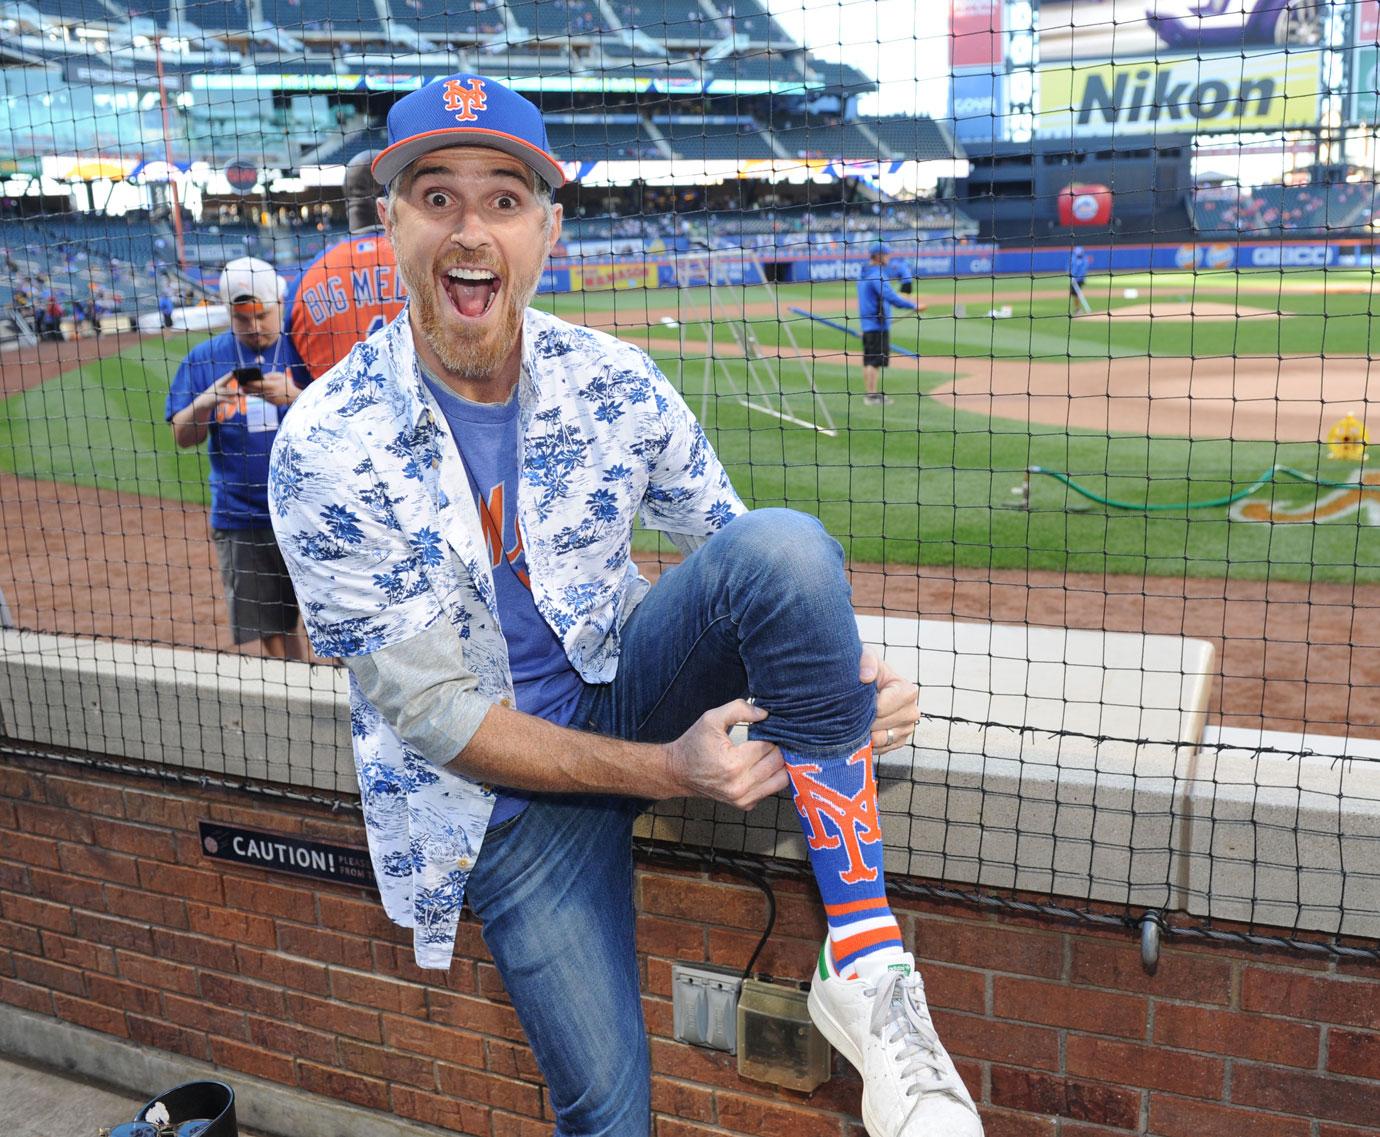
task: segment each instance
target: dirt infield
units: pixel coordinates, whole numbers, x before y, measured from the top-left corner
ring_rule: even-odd
[[[1109,360],[1046,362],[926,359],[926,367],[952,366],[958,378],[933,392],[932,397],[962,410],[989,416],[1092,430],[1177,437],[1253,439],[1302,442],[1323,440],[1335,422],[1350,412],[1364,422],[1380,423],[1380,365],[1361,357],[1234,357],[1198,358],[1134,357]]]
[[[854,601],[861,611],[896,615],[1194,636],[1215,643],[1219,669],[1209,705],[1210,721],[1243,728],[1380,737],[1380,622],[1366,615],[1380,610],[1380,586],[1353,588],[1336,585],[1193,580],[854,565]],[[137,496],[0,475],[0,579],[18,625],[46,632],[113,637],[204,649],[233,650],[204,509]],[[653,562],[644,567],[654,577],[660,566]]]
[[[1196,636],[1215,643],[1219,675],[1211,696],[1210,721],[1242,728],[1380,737],[1380,619],[1380,587],[1076,575],[854,565],[854,601],[863,612]],[[233,650],[204,508],[129,494],[0,475],[0,585],[19,626],[47,632],[113,637],[204,649]],[[1328,361],[1325,392],[1314,359],[1311,370],[1301,361],[1245,360],[1123,360],[1066,366],[926,359],[926,368],[960,367],[966,374],[943,396],[966,409],[1043,422],[1168,433],[1229,431],[1233,437],[1318,437],[1313,431],[1339,399],[1351,410],[1375,396],[1364,361]],[[9,395],[134,341],[132,334],[0,354],[0,390]],[[1344,399],[1333,384],[1345,374],[1350,385]],[[770,303],[752,305],[753,314],[773,315]],[[1137,412],[1145,426],[1129,425]]]

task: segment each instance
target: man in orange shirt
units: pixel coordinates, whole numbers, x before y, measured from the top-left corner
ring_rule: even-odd
[[[344,184],[350,236],[324,251],[303,271],[289,298],[289,335],[314,380],[320,377],[346,355],[350,348],[384,326],[402,310],[406,299],[406,287],[396,268],[394,253],[380,223],[376,203],[382,192],[370,169],[376,152],[368,151],[355,155],[347,165]]]

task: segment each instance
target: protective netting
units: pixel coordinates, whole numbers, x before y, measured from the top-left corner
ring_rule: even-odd
[[[1315,939],[1337,950],[1373,951],[1380,932],[1380,479],[1369,468],[1380,1],[1240,0],[1230,3],[956,0],[948,7],[888,0],[241,1],[42,0],[0,7],[0,624],[0,726],[9,742],[323,793],[354,792],[344,670],[263,659],[295,641],[268,616],[230,613],[226,588],[255,589],[272,550],[254,546],[256,471],[284,413],[262,376],[320,374],[349,343],[395,316],[404,294],[370,214],[349,208],[350,162],[387,146],[386,113],[402,95],[452,73],[492,76],[537,103],[569,183],[556,192],[564,223],[534,305],[644,347],[687,399],[747,503],[816,513],[846,549],[864,639],[923,685],[921,734],[880,766],[890,871],[970,897],[1102,914],[1166,910],[1184,928]],[[799,822],[784,798],[744,815],[689,802],[657,810],[655,835],[732,854],[799,859]],[[280,315],[258,341],[230,327],[221,274],[248,256],[273,267],[259,305]],[[204,419],[178,425],[206,383],[225,384],[212,415],[232,451],[212,488]],[[664,538],[639,532],[634,547],[649,578],[677,557]],[[186,357],[216,335],[232,356],[188,370]]]

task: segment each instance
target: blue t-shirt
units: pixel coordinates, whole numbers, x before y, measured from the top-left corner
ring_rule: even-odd
[[[223,400],[208,428],[211,502],[210,524],[216,529],[237,530],[271,527],[267,496],[269,456],[281,417],[287,410],[257,397],[239,394],[235,401]],[[219,378],[237,367],[259,367],[264,373],[287,371],[299,386],[305,386],[310,378],[285,334],[261,354],[245,347],[228,331],[197,345],[188,353],[173,378],[165,407],[165,418],[169,421]]]
[[[890,306],[912,309],[916,306],[895,291],[885,278],[882,264],[870,263],[863,268],[857,288],[861,325],[864,332],[885,331],[890,326]]]
[[[1075,253],[1071,255],[1069,272],[1072,280],[1081,285],[1086,279],[1089,270],[1090,258],[1086,253]]]
[[[571,665],[562,644],[537,609],[532,593],[517,514],[519,429],[517,392],[504,404],[480,404],[463,398],[423,370],[422,376],[437,399],[459,449],[476,501],[489,553],[501,626],[508,650],[517,709],[561,726],[569,726],[583,689],[583,681]],[[531,795],[521,791],[500,790],[489,824],[493,826],[519,813]]]

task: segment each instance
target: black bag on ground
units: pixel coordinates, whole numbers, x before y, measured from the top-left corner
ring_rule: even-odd
[[[156,1096],[137,1112],[135,1121],[116,1127],[109,1131],[109,1137],[238,1137],[233,1091],[229,1085],[216,1081],[194,1081],[181,1084]],[[157,1107],[161,1104],[169,1119],[163,1123]]]

